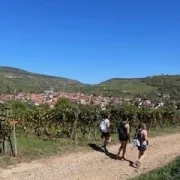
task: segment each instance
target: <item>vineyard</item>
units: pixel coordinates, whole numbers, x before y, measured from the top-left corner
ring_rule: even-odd
[[[172,106],[171,105],[162,107],[158,109],[154,109],[146,107],[140,108],[134,105],[125,105],[108,106],[106,111],[102,111],[100,107],[97,106],[83,105],[71,103],[65,99],[61,99],[56,104],[55,108],[51,109],[47,106],[43,105],[39,107],[35,106],[29,106],[25,103],[16,101],[3,104],[0,104],[0,117],[1,139],[8,138],[12,132],[12,128],[10,124],[12,120],[17,120],[16,129],[16,134],[25,134],[29,136],[34,137],[45,140],[56,140],[60,138],[67,138],[72,139],[76,144],[80,138],[88,138],[93,136],[95,140],[99,137],[99,124],[104,115],[110,116],[111,124],[111,132],[116,133],[117,125],[121,118],[126,117],[129,119],[130,124],[132,128],[136,128],[140,122],[146,122],[148,129],[154,129],[159,127],[164,128],[171,126],[177,127],[176,126],[180,125],[179,111]]]

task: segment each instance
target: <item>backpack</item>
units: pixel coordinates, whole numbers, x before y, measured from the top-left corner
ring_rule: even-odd
[[[100,127],[99,125],[101,132],[102,130],[102,132],[107,130],[107,126],[105,120],[103,120],[100,122]]]
[[[133,146],[136,147],[134,146],[139,147],[141,146],[141,131],[140,131],[136,133],[134,137]]]
[[[118,127],[118,131],[119,137],[123,138],[121,139],[126,139],[127,137],[127,131],[125,127],[126,123],[123,123],[121,120]]]

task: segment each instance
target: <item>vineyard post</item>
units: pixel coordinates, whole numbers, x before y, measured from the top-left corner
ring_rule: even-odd
[[[76,146],[77,144],[77,127],[79,115],[79,109],[75,115],[74,123],[73,124],[72,135],[71,136]]]
[[[6,154],[7,152],[7,142],[6,138],[3,138],[3,143],[2,141],[3,145],[3,153]]]
[[[17,156],[17,146],[16,135],[15,126],[15,122],[13,125],[13,133],[14,147],[14,155]]]
[[[74,126],[75,130],[74,128],[74,134],[75,132],[74,137],[75,144],[76,146],[78,142],[77,141],[77,126],[79,115],[79,110],[76,115],[76,117]]]
[[[14,149],[14,156],[17,156],[17,146],[16,133],[16,126],[15,128],[17,121],[13,120],[11,123],[13,127],[13,135]]]

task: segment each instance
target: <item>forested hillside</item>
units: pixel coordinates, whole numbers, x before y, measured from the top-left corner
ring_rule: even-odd
[[[144,96],[152,98],[167,96],[169,96],[173,99],[180,100],[180,75],[162,75],[143,78],[116,78],[105,81],[95,85],[91,85],[83,84],[78,81],[70,79],[39,74],[28,72],[20,69],[8,67],[0,67],[0,93],[5,93],[24,92],[32,92],[39,93],[45,90],[52,88],[56,91],[81,92],[88,94],[100,95],[109,96],[127,96],[131,97],[138,96]]]

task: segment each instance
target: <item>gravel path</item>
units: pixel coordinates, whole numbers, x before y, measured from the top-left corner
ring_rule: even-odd
[[[114,154],[116,154],[118,149],[118,145],[111,146],[109,149],[110,153],[107,155],[101,152],[92,149],[92,151],[84,153],[81,152],[69,154],[68,156],[60,157],[51,157],[51,158],[34,161],[30,163],[22,163],[12,167],[8,169],[0,169],[0,179],[5,180],[69,180],[122,180],[130,178],[135,176],[141,173],[147,172],[152,169],[163,166],[175,158],[175,157],[180,156],[180,134],[176,134],[167,136],[157,137],[150,139],[150,145],[148,149],[147,156],[144,160],[143,165],[139,173],[135,168],[131,166],[131,161],[135,161],[138,153],[136,149],[132,150],[130,144],[127,149],[127,154],[126,158],[130,161],[122,161],[114,159]],[[96,145],[92,147],[96,149]]]

